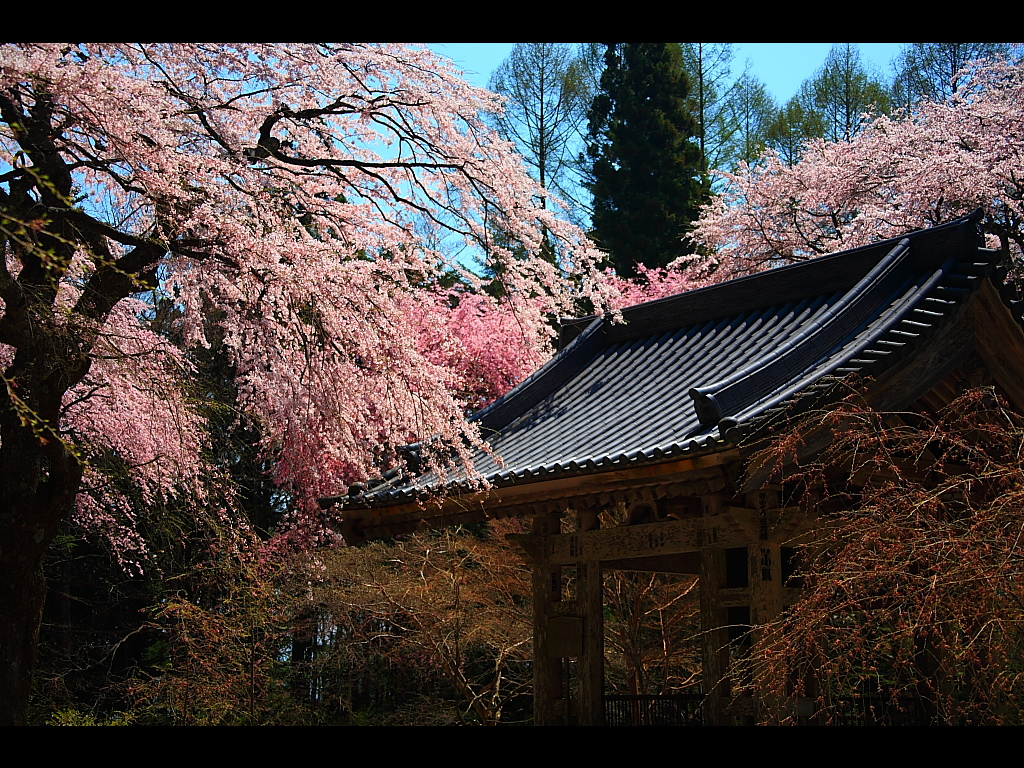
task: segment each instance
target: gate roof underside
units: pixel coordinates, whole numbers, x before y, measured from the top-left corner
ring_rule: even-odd
[[[725,451],[803,404],[816,401],[838,381],[850,375],[877,376],[910,355],[959,314],[986,282],[991,282],[1019,323],[1020,310],[997,265],[999,254],[983,248],[979,212],[950,224],[624,309],[624,324],[597,317],[571,321],[562,332],[575,335],[549,363],[474,417],[491,451],[474,455],[474,469],[495,487],[534,483],[558,477],[601,472]],[[342,501],[346,509],[380,509],[405,504],[444,485],[455,491],[472,486],[454,473],[445,479],[429,472],[412,478],[393,471],[390,477],[321,502],[325,507]],[[908,393],[908,403],[924,393]]]

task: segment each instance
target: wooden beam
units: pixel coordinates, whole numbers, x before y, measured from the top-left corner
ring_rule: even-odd
[[[388,506],[364,508],[354,507],[342,507],[342,516],[347,520],[365,520],[372,526],[374,519],[395,518],[420,519],[470,513],[482,514],[503,506],[530,505],[540,502],[566,501],[584,496],[592,496],[619,491],[633,491],[640,488],[706,479],[718,479],[722,477],[721,466],[741,460],[739,449],[733,448],[724,451],[688,458],[658,463],[642,464],[624,469],[583,473],[538,481],[524,480],[516,484],[492,487],[485,490],[463,494],[451,494],[431,500],[421,500]]]
[[[1024,332],[1014,319],[993,286],[986,279],[970,306],[968,315],[976,336],[979,355],[992,373],[995,380],[1020,412],[1024,412],[1024,381],[1021,376],[1024,366]]]
[[[754,645],[768,640],[782,614],[783,594],[780,544],[771,538],[771,517],[769,509],[778,505],[778,491],[771,488],[763,488],[747,494],[749,504],[758,506],[758,537],[748,545],[748,583],[752,637]],[[776,687],[778,670],[773,668],[763,668],[755,671],[756,678],[765,681],[756,692],[757,696],[761,722],[779,722],[779,700]],[[755,666],[763,662],[758,659],[753,659]]]
[[[947,323],[905,359],[879,376],[876,382],[868,386],[865,396],[868,404],[878,412],[900,411],[907,408],[927,393],[975,351],[976,339],[970,309],[977,301],[979,293],[975,295],[970,304],[958,310],[956,317]]]
[[[700,554],[696,552],[686,552],[669,555],[617,559],[601,561],[603,570],[608,571],[616,570],[623,571],[650,572],[695,575],[699,575],[701,566]]]
[[[760,539],[766,526],[767,540],[776,545],[787,543],[813,527],[815,522],[796,506],[762,511],[746,508],[723,506],[720,513],[701,518],[668,521],[554,535],[541,540],[530,534],[507,534],[506,539],[519,549],[528,562],[547,561],[563,565],[592,560],[602,561],[607,569],[638,570],[657,570],[658,558],[687,553],[698,553],[704,546],[739,547]],[[651,559],[647,566],[638,559]],[[673,571],[668,572],[694,572],[690,570]]]
[[[981,345],[987,358],[992,355],[999,360],[998,344],[995,340],[978,342],[974,329],[980,324],[1001,315],[1004,321],[1012,321],[1008,311],[1003,308],[994,289],[986,288],[987,282],[967,306],[903,360],[880,375],[877,380],[868,384],[864,391],[865,404],[881,412],[903,411],[923,397]],[[831,443],[833,430],[842,428],[841,424],[812,427],[804,432],[797,453],[797,464],[807,462]],[[749,466],[742,490],[753,491],[792,468],[792,464],[782,468],[770,462],[761,466]],[[771,437],[743,447],[744,458],[750,460],[771,444]],[[1020,328],[1005,326],[1004,330],[1016,358],[1021,333]],[[1013,396],[1014,387],[1024,399],[1024,387],[1008,367],[1005,374],[1012,387],[1006,390]],[[998,383],[1003,384],[1003,379],[997,376]],[[993,302],[1000,302],[998,311]]]
[[[706,542],[723,546],[740,546],[749,541],[754,527],[752,510],[730,510],[711,518],[661,522],[563,534],[549,537],[545,543],[544,558],[550,562],[566,565],[585,560],[613,560],[700,551]],[[528,547],[522,540],[523,534],[508,537],[524,549]]]

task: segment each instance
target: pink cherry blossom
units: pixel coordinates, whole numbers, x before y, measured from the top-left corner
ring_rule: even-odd
[[[712,279],[722,279],[857,246],[946,221],[981,207],[986,211],[985,225],[995,245],[1003,247],[1016,263],[1024,256],[1024,204],[1024,69],[1008,62],[998,62],[969,71],[969,82],[949,102],[921,104],[912,114],[877,118],[849,142],[831,143],[819,140],[809,143],[801,160],[790,168],[772,152],[757,163],[725,176],[728,191],[703,212],[693,237],[711,253],[702,267],[715,269]]]
[[[0,604],[9,615],[0,629],[0,657],[12,659],[32,644],[42,596],[38,575],[42,553],[62,523],[72,517],[104,532],[127,563],[141,563],[144,547],[135,525],[150,505],[176,499],[200,512],[217,469],[204,464],[205,432],[196,408],[187,350],[222,342],[236,373],[241,407],[262,425],[268,447],[279,457],[275,480],[296,492],[304,504],[399,462],[395,446],[434,436],[438,461],[479,441],[464,412],[503,391],[547,354],[547,318],[573,312],[581,296],[601,309],[615,292],[596,267],[601,259],[582,232],[539,204],[545,198],[510,147],[481,118],[499,108],[495,96],[466,84],[451,63],[421,47],[392,44],[6,44],[0,48],[0,354],[5,395],[0,398]],[[461,265],[483,258],[501,278],[501,302],[467,289],[453,298],[425,287],[454,270],[471,287],[481,282]],[[25,677],[0,671],[0,686],[12,704],[0,704],[0,721],[17,721],[27,696]],[[156,300],[175,308],[177,348],[151,329]],[[546,236],[561,256],[557,266],[537,257]],[[31,659],[3,667],[31,670]]]

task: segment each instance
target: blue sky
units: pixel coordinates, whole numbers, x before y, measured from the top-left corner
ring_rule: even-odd
[[[802,82],[820,68],[834,43],[736,43],[737,55],[734,64],[734,73],[741,73],[745,61],[750,60],[752,74],[764,82],[778,103],[782,104],[794,95]],[[430,43],[432,49],[454,60],[464,70],[471,84],[486,87],[490,73],[508,56],[515,43]],[[862,57],[867,64],[878,69],[885,77],[889,76],[891,62],[905,44],[899,43],[858,43]]]

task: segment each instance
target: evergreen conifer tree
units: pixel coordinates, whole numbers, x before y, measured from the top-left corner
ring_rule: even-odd
[[[699,148],[691,141],[698,126],[686,106],[690,88],[682,66],[680,46],[675,43],[638,43],[630,44],[607,44],[601,86],[590,110],[588,155],[591,165],[590,189],[593,197],[593,237],[609,257],[619,276],[635,276],[637,263],[659,268],[693,250],[683,239],[704,198]]]

